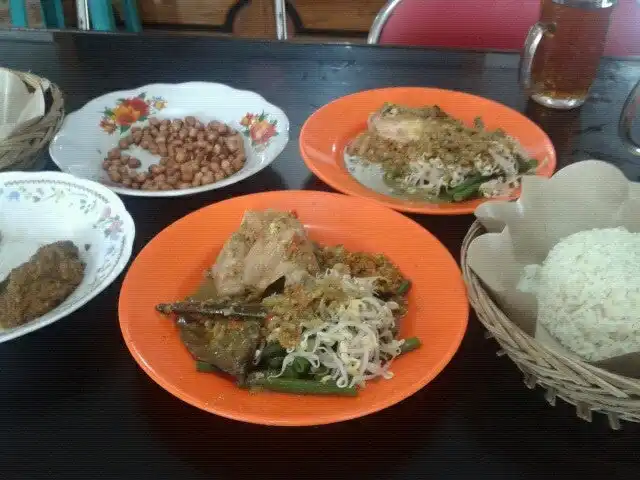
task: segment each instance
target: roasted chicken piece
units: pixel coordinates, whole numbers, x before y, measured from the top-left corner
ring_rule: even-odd
[[[264,211],[246,211],[240,227],[225,244],[215,263],[208,273],[213,280],[218,297],[232,297],[254,292],[261,293],[275,281],[284,276],[287,284],[296,283],[305,275],[318,273],[318,266],[312,243],[307,237],[304,227],[292,213],[268,210]]]
[[[387,103],[378,111],[373,113],[369,118],[368,123],[369,131],[376,134],[384,139],[404,144],[414,141],[419,141],[424,135],[424,131],[430,129],[435,121],[442,121],[443,118],[450,118],[438,106],[434,106],[411,108]]]

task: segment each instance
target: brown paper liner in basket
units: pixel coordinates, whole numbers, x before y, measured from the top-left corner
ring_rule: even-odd
[[[472,241],[486,232],[480,222],[475,221],[464,239],[461,251],[461,263],[464,279],[467,286],[469,300],[476,313],[478,318],[488,331],[489,335],[496,339],[502,350],[498,352],[499,356],[506,353],[523,373],[525,384],[532,389],[538,384],[546,390],[545,398],[552,407],[558,397],[576,406],[577,416],[587,421],[591,421],[593,411],[607,415],[611,429],[620,429],[620,419],[640,423],[640,380],[619,375],[574,358],[570,358],[547,348],[510,321],[488,294],[477,275],[472,271],[467,261],[467,252]]]
[[[49,91],[44,96],[51,96],[47,101],[47,109],[44,116],[37,122],[16,131],[9,137],[0,141],[0,171],[9,170],[28,170],[32,168],[50,141],[60,128],[64,117],[64,102],[61,90],[55,84],[50,83]],[[41,85],[44,79],[31,73],[16,71],[11,71],[32,89]]]

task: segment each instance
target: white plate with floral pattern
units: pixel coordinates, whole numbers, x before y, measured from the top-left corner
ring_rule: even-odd
[[[66,116],[61,129],[52,141],[49,150],[51,157],[61,170],[78,177],[102,183],[120,194],[143,196],[182,196],[224,187],[247,178],[268,166],[281,153],[288,141],[289,121],[284,112],[254,92],[235,89],[223,84],[200,82],[190,82],[178,84],[152,84],[131,90],[113,92],[92,100],[80,109]],[[111,182],[107,174],[102,168],[102,163],[109,150],[118,146],[119,138],[128,135],[131,126],[145,126],[150,115],[162,119],[183,119],[187,116],[194,116],[205,123],[215,120],[223,122],[242,133],[244,140],[247,159],[243,168],[234,174],[220,181],[208,185],[181,190],[155,191],[131,189]],[[150,165],[159,161],[159,157],[136,147],[129,152],[142,161],[141,171],[146,170]]]
[[[9,172],[0,174],[0,280],[4,280],[12,269],[25,262],[43,245],[62,240],[71,240],[79,249],[81,258],[86,265],[84,278],[76,290],[59,306],[42,316],[21,326],[10,329],[0,329],[0,342],[7,341],[48,325],[81,307],[107,287],[123,271],[131,255],[135,231],[134,222],[119,197],[103,185],[58,172]]]

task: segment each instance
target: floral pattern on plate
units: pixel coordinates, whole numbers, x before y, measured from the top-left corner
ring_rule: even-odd
[[[146,121],[149,116],[157,113],[166,107],[167,102],[163,97],[157,96],[147,97],[147,92],[143,92],[136,96],[128,98],[119,98],[114,107],[108,107],[104,109],[100,124],[100,128],[109,134],[112,134],[117,131],[121,134],[126,133],[134,124]]]
[[[224,188],[254,175],[272,163],[285,147],[289,138],[289,120],[283,111],[254,92],[236,89],[222,84],[206,82],[188,82],[177,84],[155,84],[145,85],[131,90],[110,92],[90,101],[81,108],[67,115],[60,130],[49,145],[49,152],[52,159],[62,171],[81,178],[101,183],[113,191],[123,195],[158,197],[190,195],[210,190]],[[145,127],[152,116],[162,119],[183,119],[188,116],[194,116],[204,123],[214,121],[223,122],[242,134],[246,158],[245,166],[234,174],[214,183],[186,189],[158,190],[139,190],[112,183],[102,165],[104,158],[111,149],[118,147],[121,136],[128,135],[133,127]],[[159,156],[133,146],[132,153],[141,162],[140,171],[146,170],[153,164],[158,163]]]
[[[270,118],[269,114],[263,112],[259,114],[247,113],[240,121],[240,125],[243,127],[242,132],[251,142],[251,146],[257,149],[264,148],[269,144],[272,138],[278,135],[277,127],[278,123],[277,119]]]
[[[79,249],[87,268],[83,282],[65,301],[53,310],[33,321],[13,329],[0,331],[0,342],[16,337],[46,325],[67,315],[84,304],[104,289],[125,267],[130,257],[135,231],[133,220],[118,197],[107,188],[95,183],[75,178],[70,175],[56,172],[12,172],[0,174],[0,208],[4,207],[5,214],[0,220],[0,230],[3,234],[2,242],[3,276],[13,267],[27,260],[38,247],[57,240],[72,240]]]

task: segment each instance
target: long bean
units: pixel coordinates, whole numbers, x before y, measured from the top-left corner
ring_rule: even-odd
[[[278,392],[305,395],[324,395],[347,396],[357,396],[357,391],[356,387],[339,387],[334,383],[329,382],[325,383],[313,380],[306,380],[286,378],[281,377],[275,378],[264,376],[247,378],[247,386],[256,388],[256,387]]]
[[[478,193],[480,186],[494,177],[482,176],[474,176],[447,192],[453,199],[453,201],[459,202],[474,196]],[[527,173],[535,170],[538,165],[538,161],[531,159],[533,160],[526,160],[519,165],[519,173]]]
[[[468,199],[474,196],[478,193],[480,186],[483,182],[478,182],[477,184],[473,184],[453,194],[453,200],[457,202],[463,201]]]
[[[412,285],[410,280],[407,279],[402,282],[398,288],[396,293],[399,295],[403,295],[407,293],[410,289]]]
[[[288,378],[295,379],[299,377],[299,375],[294,369],[292,364],[288,364],[285,368],[280,376],[282,378]]]
[[[274,357],[266,360],[266,364],[269,369],[281,369],[284,358],[285,357]]]
[[[261,353],[261,360],[267,360],[271,358],[282,357],[286,356],[286,350],[277,342],[271,342],[266,344]]]
[[[527,173],[538,168],[538,161],[534,159],[528,159],[530,160],[525,160],[520,163],[519,168],[519,173]]]
[[[401,354],[407,353],[414,350],[418,349],[421,345],[421,340],[417,337],[408,337],[410,338],[406,338],[400,347]]]
[[[196,360],[196,369],[198,372],[207,373],[224,373],[218,368],[206,362],[198,360]]]
[[[480,186],[484,183],[492,178],[487,176],[476,175],[471,177],[447,192],[452,199],[457,202],[465,200],[477,194]]]
[[[473,185],[487,181],[490,177],[479,175],[473,175],[462,182],[456,186],[448,190],[447,192],[452,195],[458,192],[460,192]]]
[[[316,380],[320,380],[324,378],[325,376],[329,375],[330,371],[326,366],[322,365],[320,365],[316,370],[311,372],[313,376]]]
[[[295,373],[299,376],[303,376],[307,374],[311,367],[310,361],[305,358],[301,357],[295,357],[292,363],[292,368]]]

